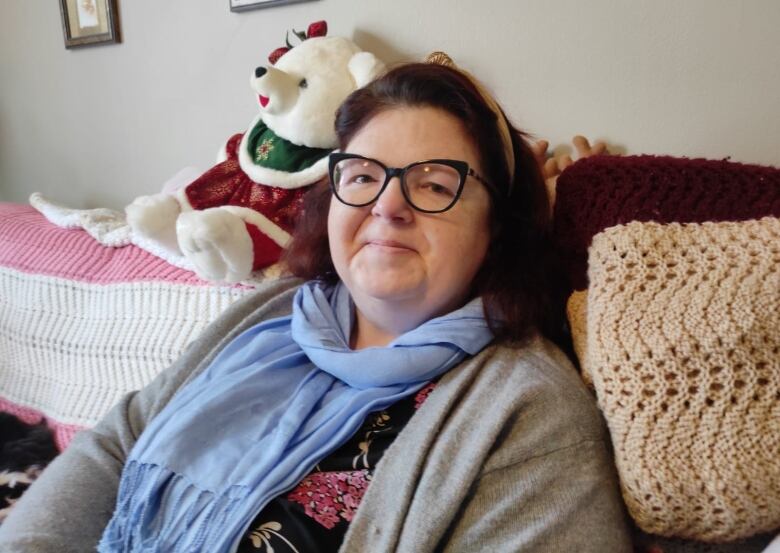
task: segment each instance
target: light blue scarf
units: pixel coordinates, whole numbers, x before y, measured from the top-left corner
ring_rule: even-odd
[[[386,347],[351,351],[348,344],[355,310],[344,285],[329,288],[313,281],[302,286],[295,295],[292,316],[274,319],[251,327],[229,343],[204,372],[187,384],[150,423],[130,453],[121,478],[116,509],[99,545],[100,552],[233,552],[256,514],[273,498],[294,487],[321,460],[353,436],[370,412],[381,410],[421,388],[424,383],[448,370],[469,355],[474,355],[492,340],[478,298],[450,314],[431,320],[396,339]]]

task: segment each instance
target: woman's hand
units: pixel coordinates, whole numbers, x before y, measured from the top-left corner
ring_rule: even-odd
[[[574,162],[571,156],[567,154],[556,155],[554,152],[548,153],[549,144],[548,140],[539,140],[530,146],[542,170],[546,185],[551,210],[554,205],[556,194],[557,177]],[[609,153],[605,142],[598,141],[591,145],[587,138],[577,134],[572,140],[578,159]]]
[[[562,155],[548,154],[549,142],[546,140],[540,140],[532,145],[532,149],[543,170],[543,174],[546,179],[556,177],[565,169],[573,163],[572,157],[567,154]],[[591,145],[587,138],[579,135],[573,137],[572,141],[577,155],[577,159],[608,153],[606,143],[602,141],[598,141]]]

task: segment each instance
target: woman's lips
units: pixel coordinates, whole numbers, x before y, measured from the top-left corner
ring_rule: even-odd
[[[414,251],[412,248],[400,242],[395,241],[391,240],[367,240],[366,245],[371,247],[380,248],[385,251],[392,252],[399,252],[397,253]]]

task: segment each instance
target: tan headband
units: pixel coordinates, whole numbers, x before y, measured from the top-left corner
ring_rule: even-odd
[[[488,106],[495,114],[497,119],[498,127],[504,149],[504,154],[509,172],[510,182],[514,175],[515,163],[514,153],[512,145],[511,135],[508,122],[503,112],[491,94],[485,88],[480,81],[468,72],[457,66],[451,58],[445,53],[440,51],[436,51],[428,55],[426,59],[426,63],[441,65],[455,69],[467,77],[475,86]]]

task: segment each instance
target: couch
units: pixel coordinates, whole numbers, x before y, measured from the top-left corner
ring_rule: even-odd
[[[600,156],[577,161],[558,178],[553,230],[571,287],[567,310],[572,339],[583,377],[592,387],[610,430],[627,511],[636,523],[636,551],[664,553],[679,551],[762,551],[780,525],[780,169],[720,161],[644,156],[622,157]],[[224,286],[202,281],[190,272],[173,266],[134,246],[106,248],[81,231],[56,228],[29,206],[0,203],[0,409],[30,422],[44,421],[55,433],[58,446],[64,449],[77,429],[93,425],[124,392],[143,386],[176,357],[227,305],[252,292],[252,286]]]

